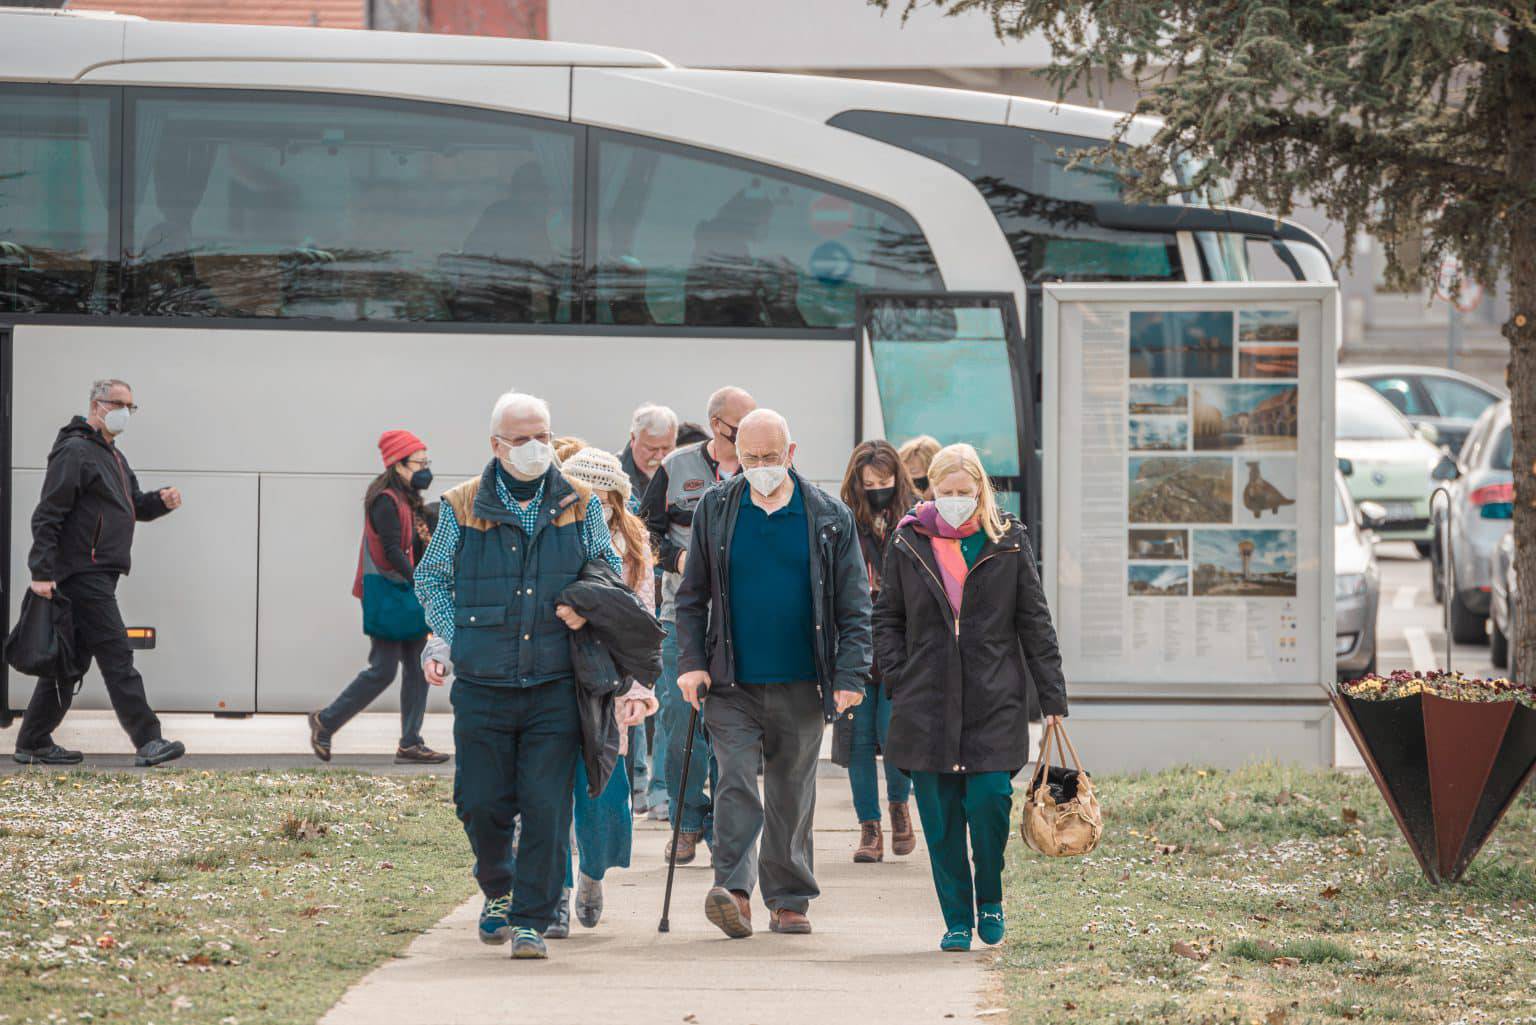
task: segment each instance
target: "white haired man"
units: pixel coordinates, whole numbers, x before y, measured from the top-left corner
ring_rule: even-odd
[[[622,574],[599,498],[584,485],[567,480],[554,464],[549,409],[542,399],[508,392],[495,403],[490,424],[491,459],[479,476],[444,494],[438,526],[415,572],[416,591],[437,641],[423,657],[428,681],[440,687],[451,672],[456,754],[455,803],[475,857],[474,873],[485,897],[479,924],[479,939],[492,945],[512,940],[513,958],[546,958],[543,933],[554,922],[561,899],[570,841],[573,789],[581,738],[568,631],[580,629],[586,621],[555,598],[578,577],[587,560],[602,560]],[[512,828],[519,819],[522,829],[514,857]]]
[[[40,498],[32,519],[33,544],[29,558],[32,593],[50,600],[61,594],[71,606],[77,652],[97,661],[116,717],[136,748],[135,765],[152,766],[179,758],[186,752],[182,743],[163,739],[160,722],[148,703],[143,680],[136,668],[115,593],[119,578],[128,574],[136,522],[154,520],[180,507],[183,498],[175,487],[144,492],[116,443],[137,411],[131,387],[124,380],[106,379],[92,383],[86,416],[76,416],[60,430],[48,458]],[[51,737],[71,705],[76,681],[44,679],[38,681],[19,730],[13,759],[24,764],[77,764],[82,753],[63,748]]]
[[[621,456],[622,465],[631,482],[631,511],[638,511],[640,501],[655,474],[665,459],[677,446],[679,423],[676,413],[668,407],[646,402],[636,409],[632,415],[628,442]]]
[[[676,600],[681,694],[704,714],[719,772],[714,793],[713,853],[715,885],[706,897],[705,916],[731,938],[752,936],[750,894],[760,885],[774,933],[809,934],[808,906],[819,893],[813,870],[812,834],[817,760],[825,724],[861,702],[872,661],[870,590],[852,513],[842,503],[803,479],[792,469],[795,448],[783,416],[761,408],[741,419],[735,442],[742,476],[709,490],[694,510],[688,560]],[[758,766],[762,766],[762,798],[758,792]]]

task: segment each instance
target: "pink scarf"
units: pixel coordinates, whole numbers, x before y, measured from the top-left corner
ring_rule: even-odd
[[[938,514],[936,506],[931,501],[920,504],[902,520],[901,526],[912,525],[916,532],[929,538],[949,602],[957,619],[961,609],[964,584],[969,571],[960,544],[960,539],[972,536],[982,528],[977,518],[958,528],[953,527]]]

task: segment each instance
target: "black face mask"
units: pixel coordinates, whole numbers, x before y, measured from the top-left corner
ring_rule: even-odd
[[[734,445],[736,441],[739,427],[732,427],[717,417],[716,421],[719,425],[718,434],[731,444]]]
[[[929,485],[929,480],[927,476],[923,476],[913,478],[913,482],[915,489],[919,492],[927,492]]]
[[[894,486],[884,488],[866,489],[865,494],[871,508],[877,511],[883,511],[889,507],[894,499],[896,490]]]
[[[430,469],[423,468],[414,472],[411,477],[409,482],[412,488],[418,491],[424,491],[429,487],[433,479],[433,475]]]

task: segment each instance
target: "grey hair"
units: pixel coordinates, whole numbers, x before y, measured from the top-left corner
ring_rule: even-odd
[[[120,379],[109,378],[94,380],[90,390],[89,403],[93,405],[98,401],[105,400],[109,397],[113,388],[118,387],[128,388],[131,392],[131,385]]]
[[[750,402],[754,401],[751,395],[743,389],[735,386],[725,386],[714,392],[709,398],[707,406],[707,414],[710,419],[719,417],[727,405],[737,399],[744,399]]]
[[[651,403],[646,403],[637,408],[632,415],[631,434],[636,436],[641,435],[655,436],[672,435],[677,432],[679,424],[677,414],[668,407]]]
[[[775,410],[760,407],[747,414],[738,425],[738,434],[752,427],[761,422],[765,422],[776,426],[784,435],[784,444],[785,450],[794,442],[786,419]]]
[[[502,420],[509,412],[522,415],[537,415],[542,417],[546,424],[550,423],[550,412],[548,404],[542,399],[528,394],[510,391],[500,396],[494,405],[490,420],[490,433],[495,436],[500,429]]]

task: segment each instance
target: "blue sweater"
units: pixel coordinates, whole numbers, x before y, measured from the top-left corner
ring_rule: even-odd
[[[736,677],[740,684],[771,684],[817,680],[811,583],[809,527],[803,496],[797,484],[789,504],[769,515],[753,503],[751,487],[744,488],[730,547],[729,581]]]

